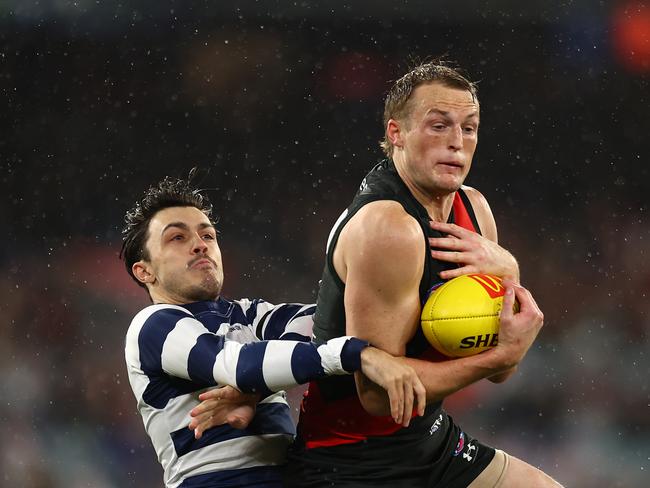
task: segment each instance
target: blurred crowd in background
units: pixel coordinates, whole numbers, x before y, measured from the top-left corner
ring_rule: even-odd
[[[0,3],[0,143],[1,221],[5,234],[0,251],[0,486],[28,488],[162,486],[162,473],[138,415],[124,367],[123,338],[133,314],[149,303],[146,294],[130,281],[118,257],[123,214],[147,187],[167,175],[183,177],[196,165],[218,216],[227,298],[262,297],[273,302],[314,302],[328,230],[351,198],[365,173],[381,156],[383,98],[391,82],[419,61],[446,54],[478,82],[482,121],[479,145],[467,183],[481,190],[491,204],[499,227],[501,244],[519,258],[523,283],[533,292],[546,316],[544,329],[515,377],[503,385],[478,384],[450,398],[446,407],[470,434],[539,466],[569,487],[641,487],[650,485],[650,299],[649,140],[650,8],[646,1],[604,1],[524,2],[378,1],[297,3],[244,1],[233,7],[216,2],[10,1]]]

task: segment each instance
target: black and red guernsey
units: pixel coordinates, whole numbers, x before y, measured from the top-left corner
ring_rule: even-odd
[[[454,451],[460,431],[442,409],[442,402],[428,405],[424,417],[414,417],[407,429],[397,425],[390,416],[381,417],[371,416],[363,409],[356,392],[354,376],[333,376],[311,383],[303,400],[296,442],[290,456],[286,482],[291,486],[324,486],[331,482],[336,486],[408,486],[426,479],[436,470],[435,465],[445,450]],[[389,200],[399,202],[408,214],[415,218],[422,229],[422,244],[426,251],[423,273],[419,287],[420,302],[424,304],[432,288],[442,282],[438,272],[456,265],[435,260],[430,256],[428,237],[444,237],[429,226],[430,218],[425,208],[415,199],[399,176],[392,161],[385,160],[375,166],[365,177],[351,204],[339,218],[329,236],[327,247],[327,258],[320,285],[314,323],[314,340],[319,343],[346,334],[344,302],[345,285],[335,271],[333,263],[333,253],[343,227],[365,204],[380,200]],[[475,232],[481,232],[467,194],[461,189],[456,192],[448,221]],[[406,348],[406,356],[416,358],[428,358],[433,352],[419,327]],[[493,456],[493,451],[485,453],[475,471],[480,472]]]

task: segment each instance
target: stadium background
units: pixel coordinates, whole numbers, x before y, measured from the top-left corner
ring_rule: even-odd
[[[366,170],[380,157],[382,99],[390,83],[418,59],[444,54],[457,61],[479,85],[482,115],[480,142],[468,182],[487,195],[499,224],[501,243],[520,259],[524,284],[533,291],[546,315],[546,325],[517,376],[501,387],[482,383],[449,400],[449,408],[469,432],[541,467],[571,487],[640,487],[648,484],[650,408],[648,342],[650,291],[648,196],[650,10],[645,2],[570,0],[562,2],[467,1],[237,2],[237,8],[222,2],[6,0],[0,4],[0,176],[2,199],[0,222],[6,233],[0,251],[0,485],[27,488],[161,486],[161,473],[135,407],[123,364],[123,336],[133,313],[148,303],[145,296],[128,278],[117,258],[123,213],[148,185],[166,175],[185,176],[193,165],[210,171],[201,181],[215,204],[226,271],[225,296],[262,296],[271,301],[314,301],[328,230],[347,203]]]

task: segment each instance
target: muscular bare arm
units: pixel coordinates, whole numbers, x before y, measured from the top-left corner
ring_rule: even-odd
[[[419,321],[419,303],[418,290],[426,250],[418,223],[396,202],[382,201],[368,204],[351,219],[341,233],[333,257],[334,265],[338,275],[346,284],[344,300],[346,315],[346,333],[356,333],[361,338],[366,338],[375,346],[397,356],[405,355],[405,345],[414,333]],[[385,393],[362,374],[355,374],[359,396],[364,408],[374,415],[387,415]]]
[[[341,233],[334,255],[334,263],[337,273],[346,284],[345,301],[347,333],[364,339],[394,355],[404,355],[406,344],[414,335],[420,317],[419,286],[426,249],[419,224],[395,202],[379,201],[367,205],[351,219]],[[438,363],[407,359],[418,374],[425,387],[428,401],[435,401],[476,381],[504,371],[515,365],[523,356],[541,326],[541,315],[534,302],[526,301],[525,290],[509,286],[510,304],[514,299],[515,289],[527,304],[520,313],[506,319],[504,330],[507,339],[511,329],[520,328],[516,341],[511,343],[506,339],[497,348],[480,355]],[[375,415],[387,414],[385,394],[357,373],[357,387],[360,399],[365,409]]]

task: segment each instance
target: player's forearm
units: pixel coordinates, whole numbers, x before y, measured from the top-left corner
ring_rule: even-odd
[[[426,397],[427,403],[433,403],[442,400],[447,396],[475,382],[496,374],[494,369],[482,364],[469,364],[477,361],[465,361],[475,358],[475,357],[439,362],[432,362],[410,358],[406,358],[409,365],[415,369],[426,390]],[[390,409],[388,397],[385,391],[358,372],[355,376],[357,385],[357,392],[361,403],[365,410],[372,415],[379,416],[389,415]]]
[[[509,366],[505,365],[491,350],[474,356],[438,362],[432,362],[410,358],[406,360],[415,369],[427,392],[427,402],[435,402],[441,400],[447,396],[482,379],[496,375],[508,370]]]
[[[341,337],[333,339],[322,345],[292,341],[270,341],[242,344],[232,341],[225,341],[221,350],[215,357],[214,349],[206,347],[202,350],[200,344],[190,355],[185,372],[180,369],[165,369],[170,374],[186,378],[205,385],[229,385],[247,393],[260,393],[265,395],[330,375],[353,373],[361,367],[361,351],[367,346],[367,342],[354,338]],[[179,360],[167,364],[182,364]]]

